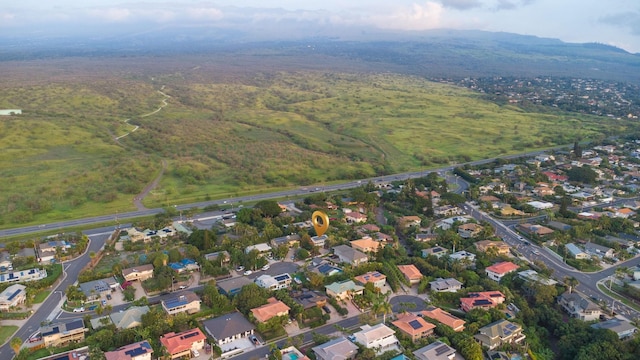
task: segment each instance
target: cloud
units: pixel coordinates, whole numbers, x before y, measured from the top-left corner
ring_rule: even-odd
[[[126,20],[131,17],[132,13],[128,8],[107,8],[105,9],[99,9],[89,10],[89,15],[104,20],[108,22],[121,22]]]
[[[403,8],[389,15],[382,15],[371,17],[371,19],[375,25],[381,28],[403,30],[424,30],[438,28],[441,24],[441,20],[443,13],[443,5],[439,3],[429,1],[422,5],[414,3],[412,6]]]
[[[480,0],[439,0],[442,5],[447,8],[452,8],[460,10],[466,10],[474,8],[482,7],[483,5]]]
[[[211,7],[199,7],[195,8],[188,8],[185,13],[190,17],[195,19],[204,20],[219,20],[223,18],[223,12],[219,9]]]
[[[632,35],[640,35],[640,12],[623,12],[625,13],[620,13],[604,16],[598,19],[599,22],[604,24],[609,25],[616,27],[628,29]]]
[[[498,0],[496,6],[495,4],[495,9],[498,10],[513,10],[522,7],[526,6],[531,5],[537,1],[538,0]]]

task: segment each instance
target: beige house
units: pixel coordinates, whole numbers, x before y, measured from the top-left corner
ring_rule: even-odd
[[[154,268],[152,264],[145,264],[147,265],[142,265],[130,268],[124,269],[122,271],[123,278],[127,281],[134,281],[136,280],[143,281],[153,277]]]
[[[200,307],[201,301],[197,294],[191,291],[188,291],[174,298],[162,301],[161,303],[164,310],[170,315],[176,315],[174,314],[185,312],[189,314],[193,314],[200,311]]]
[[[12,307],[18,306],[26,301],[26,286],[18,284],[13,284],[0,293],[0,311],[8,311]]]
[[[121,347],[116,350],[107,352],[104,353],[106,360],[151,360],[152,358],[153,350],[150,345],[148,341],[144,340],[145,341],[138,342]]]
[[[251,309],[251,311],[255,319],[260,322],[265,322],[269,320],[274,317],[284,316],[288,316],[290,307],[273,297],[268,299],[268,303],[259,307]]]
[[[353,295],[362,294],[364,289],[361,285],[356,285],[352,280],[345,280],[340,282],[336,282],[326,286],[326,292],[328,296],[335,298],[338,300],[350,299]]]
[[[54,347],[63,346],[73,342],[75,343],[84,341],[86,328],[85,327],[82,319],[76,319],[69,322],[63,323],[50,324],[40,328],[40,331],[45,347]]]
[[[508,255],[510,252],[510,246],[502,241],[483,240],[475,243],[476,248],[478,251],[487,252],[494,249],[498,255]]]
[[[407,264],[409,265],[397,265],[397,266],[400,271],[409,282],[410,285],[414,285],[419,283],[423,276],[422,274],[416,266],[412,264]]]
[[[472,238],[477,236],[483,229],[484,228],[480,225],[475,223],[467,223],[460,225],[457,230],[458,234],[463,238]]]
[[[490,351],[503,344],[512,343],[518,343],[525,339],[526,335],[522,334],[522,328],[519,324],[510,322],[506,320],[500,320],[479,329],[479,333],[473,337],[482,345],[487,347]]]
[[[350,243],[352,248],[360,251],[366,253],[377,253],[379,249],[383,247],[383,243],[376,241],[369,237],[366,237],[361,239],[352,241]]]
[[[421,218],[417,216],[404,216],[397,219],[397,223],[402,227],[404,228],[413,227],[411,226],[419,227],[421,224]]]
[[[366,283],[372,283],[376,288],[381,289],[386,283],[386,276],[378,271],[373,271],[354,277],[355,281],[363,285],[366,285]]]

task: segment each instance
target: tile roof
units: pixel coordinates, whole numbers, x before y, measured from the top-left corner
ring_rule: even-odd
[[[398,269],[409,279],[412,280],[417,279],[421,279],[423,275],[421,273],[418,268],[414,265],[412,264],[408,264],[410,265],[397,265]]]
[[[219,341],[243,333],[254,330],[255,326],[248,321],[240,312],[234,312],[204,321],[203,324],[212,337]]]
[[[495,264],[486,268],[487,271],[489,271],[493,272],[497,274],[506,274],[513,271],[518,270],[519,266],[511,262],[502,262]]]
[[[393,325],[397,327],[402,331],[413,336],[421,334],[430,330],[433,330],[436,326],[426,321],[421,317],[408,313],[397,314],[397,320],[392,322]]]
[[[465,321],[461,319],[454,316],[446,311],[436,307],[430,307],[423,311],[422,310],[422,315],[428,317],[437,321],[445,325],[449,326],[456,331],[462,331],[464,328]]]
[[[198,327],[193,329],[178,333],[171,332],[161,336],[159,341],[166,347],[169,354],[174,354],[182,352],[187,350],[191,348],[193,343],[206,340],[206,337]]]
[[[146,354],[152,354],[153,350],[147,340],[142,341],[131,344],[123,346],[114,351],[110,351],[104,353],[106,360],[128,360],[133,359],[141,355]]]
[[[283,312],[288,313],[290,309],[290,307],[278,300],[272,297],[268,299],[268,303],[259,307],[251,309],[251,311],[256,319],[260,322],[265,322]]]

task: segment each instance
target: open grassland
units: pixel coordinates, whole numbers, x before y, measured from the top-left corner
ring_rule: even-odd
[[[168,165],[160,184],[145,200],[146,207],[157,207],[290,188],[427,168],[572,143],[576,139],[591,139],[638,130],[632,122],[558,113],[531,113],[514,106],[500,106],[484,100],[479,94],[463,89],[398,74],[372,72],[362,73],[321,70],[287,71],[258,69],[251,73],[218,75],[222,70],[211,64],[193,67],[186,61],[179,72],[171,66],[143,69],[138,58],[129,71],[100,70],[84,77],[67,68],[50,81],[13,81],[0,85],[0,108],[22,108],[23,116],[0,118],[0,175],[4,180],[0,186],[0,226],[46,222],[133,210],[132,199],[160,172],[162,159]],[[158,109],[165,97],[157,91],[163,87],[169,105],[151,116],[142,116]],[[141,128],[118,141],[113,139],[132,130],[137,124]],[[86,64],[78,72],[85,75],[88,71]]]

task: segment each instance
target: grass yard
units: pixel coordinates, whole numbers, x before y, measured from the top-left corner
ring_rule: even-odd
[[[4,343],[6,341],[18,330],[18,326],[12,325],[2,325],[4,326],[0,326],[0,343]]]
[[[44,290],[39,292],[34,296],[34,298],[33,303],[36,304],[42,303],[49,295],[52,292],[48,290]]]

